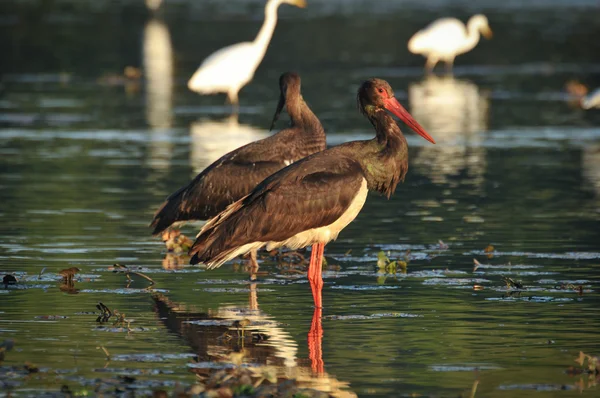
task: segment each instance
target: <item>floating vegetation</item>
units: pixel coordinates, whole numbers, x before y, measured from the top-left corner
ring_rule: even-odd
[[[401,260],[391,261],[385,253],[384,251],[380,251],[377,256],[377,263],[378,269],[380,274],[391,274],[395,275],[399,269],[400,273],[406,274],[408,265],[406,261]],[[406,253],[404,258],[410,258]]]
[[[183,253],[187,253],[192,246],[194,242],[189,238],[181,233],[181,231],[172,229],[164,231],[161,236],[163,241],[164,242],[168,252]]]
[[[410,318],[423,317],[423,315],[404,313],[375,313],[377,314],[365,315],[333,315],[325,316],[324,319],[339,320],[368,320],[384,318]]]
[[[152,284],[150,285],[154,285],[155,283],[151,278],[144,274],[140,272],[130,270],[126,265],[116,263],[108,269],[116,273],[123,273],[127,276],[128,283],[127,288],[131,284],[132,280],[130,275],[134,275],[139,276],[147,280]]]
[[[587,373],[596,375],[600,374],[600,359],[596,356],[589,355],[584,353],[585,352],[580,351],[579,356],[575,360]]]
[[[99,302],[96,306],[97,309],[101,311],[101,312],[96,321],[97,322],[103,323],[108,321],[109,319],[113,314],[113,312],[105,305],[101,302]]]
[[[513,279],[509,277],[503,276],[502,279],[506,284],[507,289],[520,289],[518,290],[524,289],[524,287],[521,281],[518,281]]]
[[[117,326],[114,331],[121,331],[126,326],[127,331],[133,331],[130,325],[133,320],[126,319],[125,314],[120,312],[117,310],[111,311],[107,306],[100,302],[96,306],[101,312],[100,316],[97,317],[96,322],[103,324],[109,321],[112,316],[114,316],[113,326]],[[103,346],[102,348],[109,357],[109,354]]]

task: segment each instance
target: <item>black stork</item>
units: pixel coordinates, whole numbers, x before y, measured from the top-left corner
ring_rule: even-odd
[[[403,181],[408,169],[408,148],[406,140],[398,125],[386,110],[397,116],[416,132],[430,142],[435,143],[434,139],[422,128],[397,100],[389,84],[382,79],[370,79],[362,84],[358,92],[358,104],[361,112],[369,119],[376,131],[376,137],[370,140],[349,142],[309,156],[281,170],[267,178],[254,188],[250,194],[236,202],[204,225],[189,252],[192,264],[203,263],[210,269],[215,268],[234,257],[265,246],[269,250],[283,245],[293,249],[314,245],[308,271],[315,307],[322,308],[321,288],[323,284],[321,270],[324,245],[335,238],[359,213],[365,202],[368,190],[378,191],[389,198],[399,182]]]
[[[368,190],[376,191],[390,197],[399,182],[403,181],[408,169],[408,148],[406,140],[398,125],[386,110],[394,114],[425,139],[435,144],[433,139],[398,102],[389,83],[380,79],[370,79],[360,86],[357,97],[359,109],[369,120],[375,129],[376,137],[370,140],[349,142],[312,155],[285,168],[267,178],[253,189],[250,194],[229,206],[226,210],[207,222],[202,229],[189,252],[192,264],[202,262],[209,268],[215,268],[238,255],[264,246],[268,249],[285,245],[293,249],[313,244],[308,272],[315,308],[308,338],[309,350],[313,371],[323,373],[321,316],[322,312],[322,262],[324,245],[338,236],[339,232],[357,216],[365,202]]]
[[[298,73],[288,72],[281,75],[279,82],[280,86],[280,97],[271,125],[272,129],[285,105],[288,114],[291,120],[291,126],[274,135],[248,144],[226,154],[210,165],[193,179],[188,185],[182,187],[168,197],[155,214],[150,226],[154,228],[153,235],[159,234],[174,224],[189,221],[206,220],[219,214],[229,205],[246,195],[258,184],[267,177],[286,166],[303,158],[326,148],[326,139],[324,130],[319,120],[305,102],[301,94],[301,81]],[[251,251],[252,261],[256,267],[256,251]]]

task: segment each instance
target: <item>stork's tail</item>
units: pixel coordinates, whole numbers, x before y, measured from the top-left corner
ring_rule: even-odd
[[[190,260],[190,264],[205,263],[209,269],[217,268],[225,262],[239,254],[233,254],[238,252],[239,247],[231,246],[231,234],[235,226],[236,220],[235,216],[237,211],[242,208],[244,197],[228,206],[225,210],[213,218],[207,221],[197,236],[196,241],[189,250]]]

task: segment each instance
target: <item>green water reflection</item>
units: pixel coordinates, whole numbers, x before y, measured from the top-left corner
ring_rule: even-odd
[[[6,374],[0,385],[28,397],[66,385],[91,389],[93,379],[127,374],[146,382],[141,391],[191,384],[202,371],[189,363],[226,363],[241,347],[219,339],[236,319],[251,318],[253,331],[270,337],[264,341],[248,341],[244,362],[272,366],[307,385],[329,391],[351,391],[361,396],[445,396],[468,395],[477,379],[477,396],[577,396],[582,385],[588,395],[599,389],[584,376],[571,376],[566,372],[581,351],[599,356],[600,172],[600,114],[576,108],[563,87],[573,78],[593,87],[600,85],[600,65],[595,8],[502,9],[484,5],[496,38],[457,60],[455,77],[422,77],[422,60],[405,51],[405,38],[433,18],[448,12],[465,19],[472,9],[459,3],[425,9],[417,4],[403,10],[393,3],[389,12],[360,1],[334,12],[322,1],[302,11],[285,9],[270,48],[252,83],[242,90],[240,119],[230,119],[222,96],[200,97],[186,90],[185,83],[204,56],[221,46],[254,36],[262,12],[260,1],[220,10],[212,1],[201,7],[181,0],[154,19],[135,1],[108,8],[104,3],[32,2],[7,1],[0,6],[3,56],[0,107],[0,271],[15,274],[21,283],[0,290],[0,340],[15,339],[0,368],[34,362],[42,372],[25,378]],[[267,273],[251,284],[242,268],[229,264],[209,273],[200,268],[165,269],[163,243],[149,236],[148,224],[156,207],[169,194],[224,152],[265,135],[277,101],[277,75],[292,68],[302,75],[304,96],[326,127],[330,145],[373,135],[369,124],[356,112],[354,93],[360,81],[373,74],[390,80],[402,102],[439,142],[432,147],[408,132],[411,166],[406,180],[390,201],[372,194],[361,214],[325,251],[330,267],[324,276],[323,353],[326,375],[312,375],[306,336],[312,321],[312,299],[304,275],[266,258],[260,266]],[[409,254],[408,274],[379,275],[377,253],[384,249],[393,260]],[[135,278],[128,290],[125,276],[108,270],[115,261],[138,267],[157,283],[151,291],[145,279]],[[96,323],[98,301],[125,314],[130,326]],[[61,289],[59,269],[80,267],[73,289]],[[526,291],[507,293],[503,275],[522,281]],[[122,73],[125,66],[141,67],[145,77],[127,80]],[[482,250],[491,243],[497,251],[489,259]],[[569,284],[583,287],[583,296],[563,287]],[[473,270],[473,258],[491,266]],[[110,361],[99,346],[111,352]]]

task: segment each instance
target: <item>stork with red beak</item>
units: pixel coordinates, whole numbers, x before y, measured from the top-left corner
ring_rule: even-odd
[[[363,83],[358,92],[358,103],[360,111],[367,117],[375,129],[376,137],[370,140],[349,142],[312,155],[286,167],[262,181],[245,197],[235,202],[204,225],[189,253],[192,264],[203,263],[210,269],[218,267],[230,259],[265,246],[268,251],[283,246],[295,249],[313,245],[308,275],[316,308],[322,308],[322,264],[324,245],[335,238],[358,215],[364,204],[369,190],[380,192],[389,198],[399,182],[404,180],[408,167],[408,148],[406,140],[397,124],[388,112],[394,114],[425,139],[433,143],[434,139],[423,129],[396,99],[390,85],[382,79],[370,79]]]

